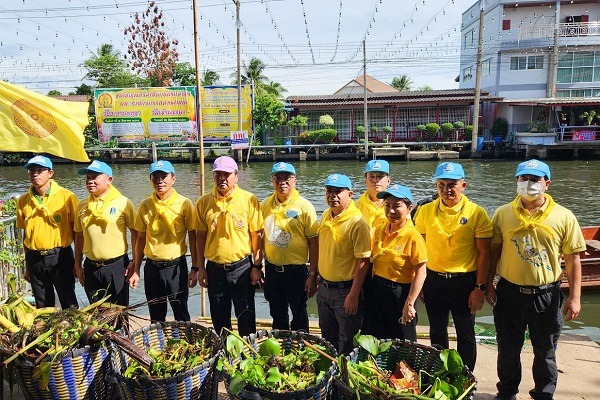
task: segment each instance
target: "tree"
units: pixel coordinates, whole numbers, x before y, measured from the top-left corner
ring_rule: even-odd
[[[219,82],[220,78],[219,74],[216,71],[208,69],[209,70],[205,69],[202,74],[202,78],[201,83],[204,86],[211,86],[215,85]]]
[[[152,0],[143,14],[134,13],[134,23],[123,31],[129,42],[128,50],[125,57],[131,64],[131,68],[139,75],[149,79],[152,86],[169,86],[172,80],[178,55],[177,49],[178,39],[170,40],[164,29],[163,12]]]
[[[433,88],[428,85],[425,85],[420,87],[416,90],[419,91],[430,91],[434,90]]]
[[[247,65],[244,61],[242,66],[241,79],[241,84],[254,84],[256,95],[267,93],[278,100],[286,90],[279,83],[271,81],[264,73],[266,66],[260,59],[253,57]],[[237,77],[237,73],[235,71],[230,77]],[[232,83],[237,86],[237,79]]]
[[[196,86],[196,69],[188,62],[184,62],[180,63],[176,63],[175,68],[173,72],[173,78],[172,78],[174,86]]]
[[[271,96],[265,93],[257,95],[253,112],[253,118],[258,132],[262,132],[266,128],[274,129],[283,122],[283,104],[275,99]]]
[[[401,78],[395,77],[393,78],[391,84],[393,87],[400,91],[407,91],[411,90],[411,85],[412,87],[413,82],[409,76],[405,74],[404,74],[399,77]]]
[[[83,78],[92,80],[97,82],[97,87],[103,88],[112,87],[117,88],[138,86],[146,86],[148,82],[130,73],[127,69],[127,64],[125,60],[118,51],[114,50],[113,45],[109,44],[102,44],[95,53],[88,59],[84,61],[83,66],[88,72]],[[85,90],[82,84],[82,90]]]
[[[56,90],[51,90],[48,92],[48,96],[60,96],[63,94],[60,91]]]
[[[83,82],[80,86],[76,87],[75,95],[85,95],[93,97],[94,93],[94,88],[91,86],[84,83]]]

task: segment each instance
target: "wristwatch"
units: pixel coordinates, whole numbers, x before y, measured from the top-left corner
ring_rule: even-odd
[[[477,284],[474,286],[483,292],[485,292],[487,288],[486,284],[482,283],[478,284]]]
[[[252,267],[256,269],[262,270],[262,266],[263,268],[262,264],[253,264]]]
[[[191,269],[191,271],[198,272],[199,270],[200,269],[196,266],[192,266]]]
[[[318,271],[309,271],[309,276],[314,276],[318,275]]]

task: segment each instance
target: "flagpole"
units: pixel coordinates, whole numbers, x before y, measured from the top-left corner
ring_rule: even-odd
[[[203,128],[202,105],[202,96],[200,74],[200,55],[198,35],[197,4],[197,0],[193,0],[193,19],[195,60],[196,78],[197,104],[197,121],[198,131],[199,151],[200,177],[200,196],[204,195],[205,191],[205,176],[204,159]],[[201,315],[206,316],[205,288],[201,286]]]

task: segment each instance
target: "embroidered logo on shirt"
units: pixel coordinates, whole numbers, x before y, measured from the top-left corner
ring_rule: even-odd
[[[52,216],[52,220],[56,223],[58,224],[59,223],[62,221],[62,217],[61,215],[57,213]]]
[[[468,220],[466,217],[462,217],[459,222],[462,226],[463,225],[467,224]]]
[[[109,213],[111,215],[116,215],[117,212],[115,207],[111,207]]]

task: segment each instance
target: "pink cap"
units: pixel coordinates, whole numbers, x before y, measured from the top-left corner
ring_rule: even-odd
[[[226,156],[221,156],[217,158],[216,158],[213,165],[213,171],[233,172],[238,170],[238,168],[237,164],[233,158]]]

